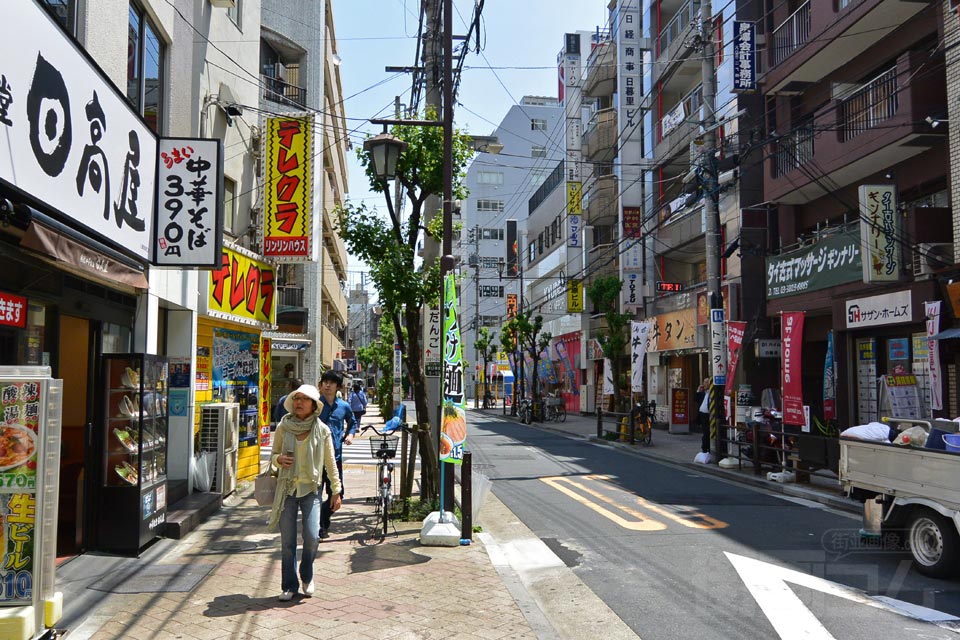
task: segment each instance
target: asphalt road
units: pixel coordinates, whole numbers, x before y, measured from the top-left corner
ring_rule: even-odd
[[[492,479],[494,494],[643,640],[677,638],[772,638],[857,639],[956,638],[960,615],[960,582],[929,579],[913,571],[906,552],[864,548],[859,538],[859,520],[814,503],[765,492],[581,440],[493,417],[471,422],[470,446],[477,469]],[[900,615],[911,604],[926,608]]]

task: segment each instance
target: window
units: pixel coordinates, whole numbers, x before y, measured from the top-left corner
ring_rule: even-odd
[[[46,4],[61,25],[72,35],[76,35],[75,27],[76,11],[76,0],[42,0],[42,4]]]
[[[503,184],[503,172],[487,171],[479,171],[477,175],[477,180],[478,184],[493,185],[499,186]]]
[[[489,297],[502,298],[504,291],[504,286],[485,285],[479,286],[480,297]]]
[[[538,158],[546,158],[546,150],[545,146],[539,145],[533,145],[531,148],[531,157]]]
[[[531,263],[535,261],[537,257],[537,246],[536,242],[530,242],[528,246],[528,263]]]
[[[550,172],[546,169],[538,168],[534,168],[530,170],[531,187],[534,189],[538,188],[546,179]]]
[[[499,327],[503,325],[504,319],[501,315],[480,315],[480,326],[485,327]]]
[[[481,231],[481,240],[504,240],[504,229],[492,228],[483,228]]]
[[[227,16],[233,21],[237,28],[242,30],[242,24],[241,20],[242,12],[242,6],[243,0],[236,0],[236,6],[231,8],[228,7],[227,12]]]
[[[504,212],[504,203],[502,200],[488,199],[477,199],[477,212]]]
[[[237,205],[236,196],[236,181],[224,176],[223,182],[224,186],[224,232],[233,235]]]
[[[127,83],[127,98],[155,133],[161,134],[160,119],[163,107],[163,63],[165,48],[149,18],[137,5],[130,3],[129,8]]]
[[[544,250],[544,232],[540,232],[538,236],[537,246],[537,250],[538,254],[542,254]]]
[[[547,123],[546,119],[531,118],[531,130],[538,131],[547,131]]]

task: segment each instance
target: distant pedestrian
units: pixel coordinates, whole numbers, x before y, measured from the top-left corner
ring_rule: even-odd
[[[302,582],[303,595],[311,597],[314,592],[313,566],[320,539],[320,478],[331,477],[332,491],[330,509],[335,512],[341,507],[340,479],[336,472],[334,438],[329,428],[320,419],[320,392],[313,385],[302,385],[286,397],[284,404],[287,412],[278,424],[271,451],[271,464],[279,470],[277,488],[268,525],[270,530],[281,529],[281,601],[290,601]],[[296,566],[297,528],[298,512],[302,514],[302,533],[303,541],[299,571]]]
[[[338,493],[338,499],[344,496],[342,466],[342,445],[352,443],[359,426],[350,405],[340,397],[339,391],[343,383],[342,375],[337,371],[329,370],[322,375],[320,382],[321,404],[320,418],[329,428],[333,436],[336,464],[340,490],[336,492],[332,491],[329,475],[325,470],[323,477],[323,486],[329,496],[327,501],[323,503],[321,510],[320,535],[322,539],[328,538],[332,514],[336,509],[332,509],[332,500],[334,493]]]
[[[711,438],[710,427],[710,416],[709,409],[711,382],[710,378],[706,377],[703,381],[697,391],[697,396],[700,400],[698,411],[698,421],[702,430],[701,449],[701,454],[707,454],[703,457],[709,463],[710,443]]]
[[[275,427],[288,412],[284,405],[285,401],[289,394],[297,389],[304,384],[302,379],[297,378],[290,381],[288,391],[287,393],[280,397],[272,412],[272,421]]]
[[[349,397],[349,403],[358,425],[359,425],[362,417],[365,413],[368,402],[361,382],[356,381]]]

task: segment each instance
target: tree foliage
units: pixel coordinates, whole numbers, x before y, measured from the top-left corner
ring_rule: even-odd
[[[519,350],[521,359],[528,353],[533,361],[533,369],[531,373],[532,387],[531,391],[537,408],[542,406],[542,392],[540,385],[538,370],[542,352],[548,347],[553,335],[549,332],[542,332],[543,318],[540,314],[531,318],[531,313],[527,311],[518,314],[509,320],[502,328],[501,337],[504,347],[510,351]],[[523,383],[520,389],[524,389]],[[518,374],[517,379],[521,379]]]
[[[426,381],[422,365],[421,309],[424,303],[438,300],[440,295],[440,276],[437,264],[418,265],[417,251],[429,219],[437,212],[426,212],[424,206],[431,195],[440,196],[443,190],[443,130],[439,127],[397,125],[390,132],[409,145],[399,158],[396,179],[402,186],[409,205],[406,219],[401,219],[399,203],[385,215],[362,204],[347,203],[337,210],[338,230],[350,253],[369,264],[371,279],[387,316],[392,318],[395,334],[407,359],[407,375],[413,387],[417,418],[417,441],[421,449],[422,465],[421,496],[431,501],[439,494],[437,455],[430,428],[430,417],[436,413],[427,406]],[[468,136],[455,130],[453,143],[454,198],[463,198],[466,190],[460,185],[470,153]],[[358,157],[366,173],[372,191],[389,195],[392,185],[374,178],[368,155],[358,148]],[[436,236],[436,222],[431,222],[431,238]],[[408,474],[408,487],[401,488],[402,493],[412,485],[412,474]],[[431,111],[425,114],[426,119],[436,119],[436,114]]]
[[[586,293],[598,312],[604,315],[607,327],[598,333],[597,339],[601,346],[604,356],[611,364],[615,389],[615,396],[619,401],[621,408],[626,408],[628,399],[621,396],[616,388],[619,384],[621,371],[621,357],[629,341],[627,330],[631,318],[629,314],[619,312],[620,293],[623,283],[621,279],[615,276],[603,276],[598,278],[587,287]]]
[[[489,378],[488,364],[495,356],[497,349],[497,345],[491,336],[488,327],[480,327],[475,342],[475,347],[482,362],[483,380],[484,380],[483,391],[478,397],[477,402],[479,403],[480,399],[486,396],[489,384],[488,376]]]

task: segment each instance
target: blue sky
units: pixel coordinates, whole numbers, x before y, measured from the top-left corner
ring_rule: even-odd
[[[473,52],[474,40],[465,63],[455,116],[457,126],[470,133],[484,135],[490,134],[510,107],[526,95],[557,96],[557,55],[563,43],[563,34],[579,30],[593,30],[606,23],[607,0],[485,0],[481,33],[482,53]],[[414,64],[420,0],[333,0],[334,24],[342,63],[340,67],[348,129],[356,131],[351,137],[357,147],[365,132],[377,133],[382,129],[363,121],[375,117],[393,117],[395,96],[400,95],[402,104],[408,102],[411,78],[406,74],[395,76],[384,71],[384,66],[409,66]],[[349,194],[352,202],[364,201],[369,206],[385,207],[382,196],[369,192],[367,181],[353,153],[349,158]],[[458,36],[467,33],[464,24],[473,14],[474,0],[454,0],[454,31]],[[350,259],[350,287],[360,280],[359,271],[365,268],[358,260]]]

